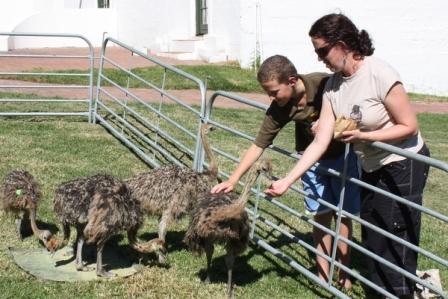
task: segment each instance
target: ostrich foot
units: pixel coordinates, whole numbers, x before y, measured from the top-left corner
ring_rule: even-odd
[[[205,277],[204,283],[209,284],[211,283],[210,275],[207,274],[206,279]]]
[[[162,254],[158,254],[158,263],[162,265],[166,264],[167,260],[166,256]]]
[[[116,276],[116,274],[108,271],[106,271],[103,269],[100,270],[96,272],[97,276],[107,278],[111,278]]]
[[[76,270],[79,271],[85,272],[92,271],[96,268],[92,267],[89,267],[84,264],[76,264]]]
[[[67,249],[66,252],[62,255],[65,257],[70,257],[74,256],[75,252],[76,251],[72,248]]]

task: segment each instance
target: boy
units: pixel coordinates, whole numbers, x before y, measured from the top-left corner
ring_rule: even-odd
[[[322,73],[313,73],[305,75],[298,75],[295,67],[286,57],[279,55],[268,57],[261,65],[257,75],[257,79],[272,101],[255,141],[249,148],[228,180],[217,185],[212,188],[212,193],[227,192],[232,190],[239,180],[250,167],[262,154],[265,148],[271,144],[278,133],[289,121],[295,121],[296,139],[296,151],[301,152],[310,144],[314,137],[312,130],[316,129],[314,123],[318,119],[322,101],[322,92],[329,75]],[[302,178],[303,187],[305,191],[334,205],[338,206],[341,187],[340,179],[320,173],[312,168]],[[342,172],[345,144],[338,142],[333,142],[319,162],[321,166]],[[305,205],[306,211],[314,215],[315,221],[328,228],[335,213],[329,208],[308,197],[305,197]],[[358,186],[351,184],[347,184],[343,209],[353,214],[359,214],[360,203]],[[315,227],[313,227],[313,237],[317,250],[331,257],[332,236]],[[329,270],[329,263],[324,258],[317,255],[316,259],[318,275],[322,280],[328,280]],[[338,242],[338,260],[345,265],[349,265],[349,247],[346,243]],[[356,178],[360,177],[355,154],[350,151],[347,175]],[[349,218],[343,217],[341,221],[340,235],[350,239],[352,231],[352,224]],[[345,288],[351,288],[350,277],[344,272],[340,272],[338,282]]]

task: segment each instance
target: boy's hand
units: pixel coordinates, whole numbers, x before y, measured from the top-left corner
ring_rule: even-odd
[[[311,125],[311,129],[310,129],[313,135],[316,135],[318,128],[318,124],[319,120],[314,121]]]
[[[227,193],[233,190],[234,188],[234,184],[230,181],[228,180],[214,186],[211,190],[211,193],[218,193],[222,192]]]

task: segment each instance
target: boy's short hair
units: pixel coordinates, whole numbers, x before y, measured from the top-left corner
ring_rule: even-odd
[[[261,83],[268,82],[266,81],[276,80],[280,83],[287,83],[290,77],[297,77],[297,71],[295,67],[291,61],[287,57],[280,55],[275,55],[270,57],[263,61],[257,74],[257,80]]]

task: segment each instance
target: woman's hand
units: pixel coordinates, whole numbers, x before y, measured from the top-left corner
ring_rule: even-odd
[[[342,132],[342,136],[339,140],[346,143],[353,143],[361,141],[366,139],[365,136],[364,132],[362,132],[358,129],[354,130],[351,130]]]
[[[283,178],[272,183],[270,187],[264,191],[266,194],[273,197],[280,196],[286,192],[291,184],[286,178]]]

